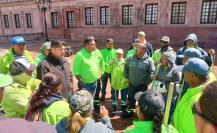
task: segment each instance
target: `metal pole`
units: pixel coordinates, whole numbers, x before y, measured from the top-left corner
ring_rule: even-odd
[[[44,19],[45,33],[46,41],[49,41],[48,37],[47,28],[46,15],[46,9],[48,8],[44,7],[43,8],[43,15]]]

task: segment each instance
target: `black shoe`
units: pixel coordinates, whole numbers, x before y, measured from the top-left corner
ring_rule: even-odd
[[[122,115],[121,113],[121,118],[128,118],[133,117],[133,112],[130,112],[124,113],[124,111]]]

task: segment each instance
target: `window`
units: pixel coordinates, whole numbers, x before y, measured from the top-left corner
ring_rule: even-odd
[[[19,14],[14,14],[15,26],[16,28],[20,28],[20,23]]]
[[[8,15],[3,15],[4,23],[5,28],[9,28],[9,19]]]
[[[93,7],[86,7],[85,10],[85,21],[86,25],[93,25],[94,24],[94,20],[93,16],[94,18],[93,13]]]
[[[103,7],[100,7],[100,24],[103,25],[108,25],[110,20],[109,19],[110,15],[109,17],[109,7],[107,6]]]
[[[214,24],[216,23],[217,15],[217,0],[204,0],[202,6],[201,16],[200,23],[203,24]]]
[[[146,4],[145,15],[145,24],[157,24],[158,10],[158,4]]]
[[[171,24],[184,24],[185,22],[186,8],[186,2],[175,2],[173,3],[172,4],[172,9],[171,20]]]
[[[59,28],[60,25],[59,16],[58,12],[51,12],[52,23],[52,27],[55,28]]]
[[[29,13],[27,13],[26,16],[26,20],[27,28],[32,28],[32,15]]]
[[[66,13],[67,15],[67,27],[70,28],[74,27],[75,21],[75,16],[73,11],[68,12]]]
[[[122,7],[122,24],[125,25],[132,25],[133,23],[133,5],[125,5],[123,6]]]

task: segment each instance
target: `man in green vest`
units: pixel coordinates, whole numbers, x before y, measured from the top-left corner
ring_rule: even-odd
[[[87,37],[84,41],[84,48],[83,48],[78,52],[76,54],[74,60],[73,69],[73,73],[76,77],[78,81],[78,88],[87,90],[92,93],[93,97],[95,94],[95,93],[97,86],[97,81],[100,75],[98,56],[95,55],[97,54],[94,54],[96,42],[95,43],[95,38],[90,36],[91,37]]]
[[[102,49],[101,52],[104,60],[105,68],[104,74],[102,76],[102,95],[101,100],[103,101],[105,100],[106,90],[108,79],[111,81],[111,73],[109,69],[109,67],[111,60],[115,58],[116,56],[116,50],[112,47],[114,47],[114,40],[112,38],[108,38],[110,39],[107,39],[106,44],[106,48]]]
[[[174,113],[174,117],[173,120],[175,128],[181,133],[196,133],[194,118],[194,116],[191,109],[193,104],[198,101],[206,84],[209,83],[209,75],[210,69],[206,62],[204,60],[197,58],[193,58],[189,59],[187,64],[182,68],[182,70],[184,73],[184,79],[190,86],[190,87],[181,99],[179,103],[177,105]]]
[[[33,59],[29,52],[26,49],[26,43],[23,37],[19,36],[16,36],[12,38],[11,44],[12,44],[10,49],[4,54],[6,55],[2,55],[4,56],[0,58],[0,73],[7,74],[9,73],[9,67],[12,62],[17,59],[23,59],[32,64],[34,63]]]

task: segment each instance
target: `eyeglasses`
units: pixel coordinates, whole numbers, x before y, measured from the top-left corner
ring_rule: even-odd
[[[206,116],[202,113],[197,110],[196,108],[196,104],[194,103],[192,107],[192,111],[194,115],[195,114],[202,118],[203,119],[216,126],[217,126],[217,124],[212,120]]]

